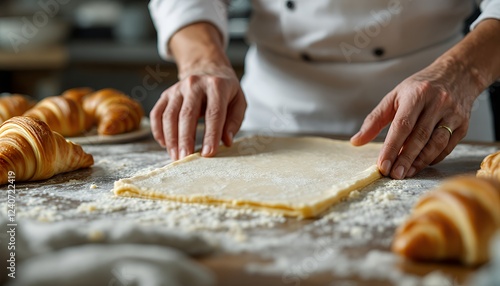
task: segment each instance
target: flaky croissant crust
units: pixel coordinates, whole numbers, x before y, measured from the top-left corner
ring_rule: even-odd
[[[4,96],[0,97],[0,124],[12,117],[21,115],[34,106],[34,102],[22,95],[16,94],[12,95]]]
[[[423,196],[415,206],[409,219],[397,230],[392,246],[392,250],[412,260],[435,261],[458,261],[467,265],[476,265],[486,262],[489,258],[489,243],[493,236],[500,228],[500,188],[497,182],[471,176],[451,178],[444,182],[434,190]]]
[[[35,118],[19,116],[9,119],[0,126],[0,184],[7,183],[8,175],[9,171],[15,172],[15,181],[30,181],[47,179],[57,174],[71,171],[93,165],[93,159],[92,155],[85,153],[80,146],[64,139],[61,135],[56,132],[51,131],[48,125],[42,121]]]
[[[130,98],[124,94],[114,89],[102,89],[84,98],[83,107],[86,113],[97,120],[98,134],[105,135],[113,135],[129,132],[139,128],[144,112],[141,105],[136,101]]]
[[[77,136],[88,130],[92,127],[92,119],[85,112],[82,106],[75,101],[61,96],[52,96],[44,99],[25,113],[22,115],[33,117],[41,120],[48,124],[50,128],[64,136]]]
[[[480,177],[487,178],[491,178],[500,181],[500,151],[491,154],[484,158],[480,166],[480,170],[477,172],[477,176]]]
[[[83,102],[84,97],[85,97],[95,91],[91,88],[87,87],[78,87],[80,88],[75,88],[69,89],[63,92],[62,95],[63,97],[74,100],[75,101],[81,105]]]

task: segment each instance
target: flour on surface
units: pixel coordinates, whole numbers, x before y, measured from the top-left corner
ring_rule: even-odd
[[[477,169],[472,168],[466,172],[473,173],[477,170],[482,159],[495,149],[488,147],[474,147],[467,145],[459,145],[449,158],[434,167],[426,169],[414,178],[400,181],[384,178],[355,193],[329,210],[320,218],[315,220],[297,220],[246,209],[238,210],[220,206],[211,206],[142,199],[117,198],[110,191],[115,180],[135,175],[142,170],[151,170],[165,165],[168,161],[164,150],[147,151],[139,144],[124,144],[105,149],[106,153],[98,146],[85,146],[85,151],[93,153],[96,164],[91,169],[60,175],[47,181],[18,184],[17,188],[22,191],[17,198],[17,219],[22,220],[35,220],[47,223],[62,221],[88,221],[111,220],[132,222],[142,226],[161,227],[199,235],[211,241],[222,252],[231,254],[250,253],[266,259],[267,263],[251,263],[245,266],[248,272],[278,275],[285,281],[305,281],[318,272],[328,272],[340,277],[362,276],[367,279],[386,280],[396,285],[422,285],[422,281],[436,281],[442,278],[439,274],[422,278],[405,273],[392,266],[400,259],[388,251],[395,228],[402,223],[420,196],[437,185],[442,178],[463,172],[463,168],[456,164],[457,160],[470,160],[477,163]],[[376,248],[367,254],[358,250],[369,244]],[[1,212],[6,212],[6,195],[0,199]],[[95,241],[100,239],[100,233],[94,233],[90,235]],[[94,189],[89,188],[89,181],[100,187]]]

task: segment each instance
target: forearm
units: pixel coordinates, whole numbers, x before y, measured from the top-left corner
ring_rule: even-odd
[[[500,77],[500,21],[495,19],[488,19],[483,21],[460,42],[454,47],[437,59],[435,63],[441,63],[446,62],[459,67],[459,71],[462,71],[475,86],[478,93],[487,88],[492,83]]]
[[[172,38],[169,43],[169,48],[177,62],[179,73],[179,78],[183,78],[194,71],[198,71],[202,68],[212,68],[219,67],[230,68],[231,66],[224,50],[223,40],[219,31],[212,24],[205,22],[200,22],[185,27],[177,32]]]

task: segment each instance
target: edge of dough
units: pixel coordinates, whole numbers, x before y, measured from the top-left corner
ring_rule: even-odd
[[[134,184],[133,181],[155,175],[178,165],[197,160],[204,159],[199,152],[188,156],[181,160],[175,161],[163,167],[154,170],[147,174],[136,176],[115,181],[113,190],[115,195],[128,197],[151,198],[176,201],[186,203],[202,203],[214,205],[223,205],[227,207],[243,207],[275,213],[292,217],[307,218],[312,218],[316,217],[328,209],[335,203],[348,196],[351,191],[358,190],[383,177],[376,165],[372,165],[367,169],[358,174],[348,181],[339,184],[335,184],[325,191],[328,195],[326,199],[319,200],[306,204],[287,205],[280,203],[273,203],[257,202],[250,200],[233,200],[221,199],[208,195],[193,195],[187,196],[171,195],[159,192],[146,188],[142,188]],[[300,138],[306,139],[336,141],[342,144],[350,144],[346,141],[325,138],[308,136]],[[259,135],[239,139],[234,143],[238,143],[244,140],[251,140]],[[226,150],[229,148],[222,145],[220,151]]]

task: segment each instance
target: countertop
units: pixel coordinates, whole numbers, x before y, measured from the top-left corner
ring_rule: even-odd
[[[455,265],[421,264],[406,262],[388,251],[395,228],[402,222],[419,196],[432,188],[445,178],[458,174],[475,173],[484,157],[497,149],[497,145],[460,144],[446,160],[431,168],[427,168],[414,178],[400,181],[384,178],[353,194],[346,200],[328,210],[321,218],[301,220],[271,215],[256,211],[240,211],[214,206],[210,207],[169,202],[129,198],[116,198],[111,191],[115,180],[158,168],[170,162],[167,153],[149,136],[141,141],[123,144],[97,145],[84,145],[84,149],[95,157],[95,165],[91,168],[59,175],[45,181],[25,183],[17,183],[17,219],[53,223],[59,221],[70,221],[81,222],[108,219],[133,222],[154,227],[162,227],[203,236],[215,242],[218,250],[211,255],[195,259],[214,272],[220,285],[398,285],[404,283],[415,285],[431,279],[448,279],[452,285],[463,285],[475,270]],[[5,205],[7,197],[1,197],[0,205]]]

